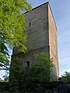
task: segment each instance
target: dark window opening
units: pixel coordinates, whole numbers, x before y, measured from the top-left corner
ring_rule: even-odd
[[[27,61],[27,66],[29,69],[30,65],[30,61]]]
[[[29,24],[29,27],[31,27],[31,21]]]

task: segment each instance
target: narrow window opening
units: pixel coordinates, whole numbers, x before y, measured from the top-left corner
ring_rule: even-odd
[[[29,24],[29,27],[31,27],[31,21]]]
[[[30,61],[27,61],[27,67],[30,68]]]

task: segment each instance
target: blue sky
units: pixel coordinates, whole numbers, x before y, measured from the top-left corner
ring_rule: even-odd
[[[57,28],[58,43],[58,57],[59,61],[58,59],[59,63],[59,75],[61,75],[66,71],[70,72],[70,0],[28,0],[29,4],[30,2],[33,8],[42,4],[48,1],[49,1],[51,7],[54,17]],[[3,75],[1,74],[6,72],[1,72],[0,75],[1,76]]]

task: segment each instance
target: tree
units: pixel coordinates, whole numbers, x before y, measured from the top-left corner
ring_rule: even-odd
[[[1,67],[7,65],[9,65],[9,63],[8,56],[9,58],[8,50],[3,41],[4,40],[0,38],[0,65]]]
[[[62,75],[61,80],[64,82],[70,82],[70,73],[69,72],[66,72]]]
[[[47,83],[51,83],[50,82],[52,78],[51,74],[52,68],[52,59],[50,59],[50,58],[47,54],[41,53],[37,54],[35,56],[36,61],[34,66],[33,66],[28,70],[29,69],[24,70],[21,76],[20,82],[18,83],[22,83],[21,84],[25,90],[33,90],[37,88],[46,86]]]
[[[20,51],[24,52],[28,49],[27,48],[24,43],[26,42],[26,38],[27,36],[24,31],[25,29],[25,20],[24,15],[26,15],[22,12],[24,11],[26,12],[31,10],[31,5],[25,0],[0,0],[0,62],[3,63],[1,62],[5,63],[5,62],[7,63],[9,55],[7,47],[8,45],[10,48],[17,47],[18,49],[18,51]]]
[[[50,59],[50,58],[47,54],[41,53],[39,54],[37,54],[35,55],[36,59],[35,65],[31,68],[31,75],[35,78],[39,80],[41,82],[50,82],[51,78],[52,78],[51,74],[52,68],[52,59]]]

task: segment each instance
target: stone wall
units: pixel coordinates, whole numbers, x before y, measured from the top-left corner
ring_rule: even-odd
[[[52,12],[49,4],[48,5],[48,25],[49,29],[48,27],[49,32],[48,30],[49,34],[49,50],[50,58],[54,59],[53,60],[53,65],[55,69],[54,68],[55,73],[54,71],[55,74],[54,77],[56,74],[57,79],[59,75],[59,70],[58,57],[58,53],[57,40],[57,30],[56,26]]]
[[[47,24],[48,20],[48,14],[47,16],[48,11],[47,10],[48,6],[47,8],[48,4],[44,4],[34,9],[30,12],[25,14],[26,24],[27,28],[26,26],[26,31],[28,34],[28,39],[27,37],[28,43],[27,41],[27,46],[29,50],[32,50],[40,48],[45,47],[48,45],[48,37],[47,39],[48,35],[48,22]],[[31,26],[28,25],[31,23]]]
[[[30,63],[30,66],[34,65],[35,61],[35,54],[38,54],[39,52],[46,53],[49,55],[49,48],[48,44],[49,46],[48,35],[48,10],[47,12],[48,7],[48,3],[46,3],[42,5],[35,8],[31,11],[25,14],[26,26],[26,30],[25,31],[28,35],[26,45],[28,48],[28,52],[25,54],[21,53],[23,54],[19,54],[16,48],[14,48],[13,56],[12,57],[12,61],[14,61],[15,58],[19,58],[21,64],[20,68],[23,69],[27,66],[27,61],[31,62]],[[11,68],[13,68],[14,64],[13,66],[14,62],[12,62]]]

